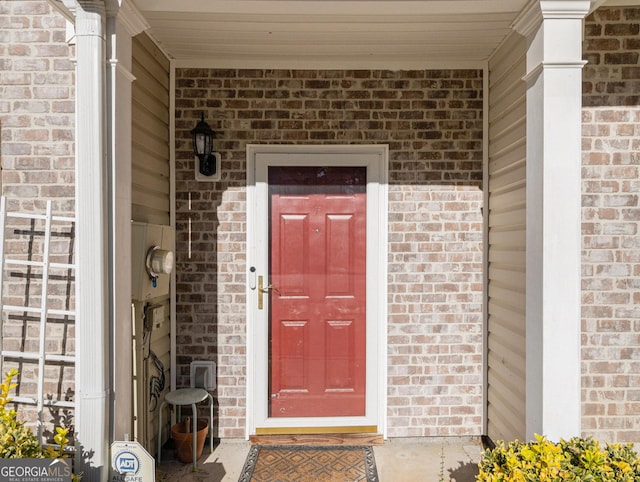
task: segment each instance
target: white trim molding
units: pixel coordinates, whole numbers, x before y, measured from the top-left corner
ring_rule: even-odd
[[[117,13],[117,19],[125,28],[131,37],[133,37],[149,29],[150,25],[132,1],[128,0],[123,0]]]
[[[286,59],[267,57],[259,59],[249,58],[249,59],[235,57],[222,59],[218,58],[213,60],[205,58],[193,59],[180,59],[175,61],[176,68],[244,69],[242,68],[261,69],[336,70],[344,69],[383,70],[432,70],[455,69],[483,69],[487,61],[458,61],[452,60],[436,61],[427,59],[419,61],[394,58],[378,59],[359,58],[339,59],[322,59],[309,57]]]
[[[542,21],[542,13],[540,9],[539,0],[531,0],[525,7],[511,25],[511,28],[525,37],[529,37],[531,33],[538,29]]]
[[[108,121],[107,128],[108,145],[107,154],[109,169],[110,255],[112,320],[110,324],[112,332],[113,344],[111,355],[111,385],[114,389],[110,440],[124,440],[126,435],[132,433],[134,415],[131,403],[133,396],[133,381],[132,377],[133,355],[130,350],[122,350],[122,347],[130,345],[133,336],[131,319],[132,267],[131,232],[132,178],[132,141],[131,137],[132,107],[132,84],[136,77],[132,73],[132,37],[135,33],[127,22],[122,22],[126,16],[119,13],[107,17],[107,117]]]
[[[247,145],[247,277],[249,281],[246,288],[247,300],[247,407],[246,436],[255,435],[257,429],[272,429],[302,427],[376,426],[379,433],[386,437],[387,373],[387,294],[388,208],[387,204],[388,178],[388,145]],[[268,415],[268,303],[262,311],[258,309],[255,279],[268,274],[268,201],[267,169],[269,165],[355,165],[367,167],[367,305],[366,411],[363,417],[307,417],[275,418]]]

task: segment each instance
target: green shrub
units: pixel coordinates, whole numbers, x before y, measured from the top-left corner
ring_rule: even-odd
[[[69,442],[67,437],[68,429],[56,428],[56,435],[54,435],[54,441],[60,448],[42,447],[38,439],[29,428],[17,419],[17,412],[12,409],[7,409],[6,405],[10,402],[9,392],[18,385],[11,382],[19,372],[12,368],[6,375],[5,382],[0,385],[0,458],[58,458],[67,456],[63,453]],[[73,476],[74,480],[79,480],[78,476]]]
[[[526,443],[516,441],[505,444],[499,440],[495,448],[486,450],[479,463],[479,475],[475,478],[479,482],[554,482],[558,481],[593,482],[640,482],[640,460],[633,448],[633,444],[607,444],[604,448],[596,439],[575,437],[567,441],[561,439],[559,443],[553,443],[542,436],[535,434],[536,440]]]

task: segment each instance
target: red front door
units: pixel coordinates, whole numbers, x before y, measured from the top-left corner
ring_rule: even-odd
[[[269,167],[270,203],[270,271],[271,275],[270,352],[270,417],[300,417],[361,416],[365,415],[366,299],[366,167]]]

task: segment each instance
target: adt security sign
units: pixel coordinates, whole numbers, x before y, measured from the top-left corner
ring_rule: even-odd
[[[112,460],[110,478],[110,482],[155,482],[155,460],[138,442],[132,441],[125,441],[123,442],[113,442],[111,446],[111,452]]]

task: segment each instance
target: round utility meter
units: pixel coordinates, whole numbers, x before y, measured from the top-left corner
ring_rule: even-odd
[[[170,274],[173,268],[174,260],[173,252],[168,250],[164,250],[157,246],[153,246],[148,250],[146,260],[146,270],[151,278],[157,278],[159,274]]]

